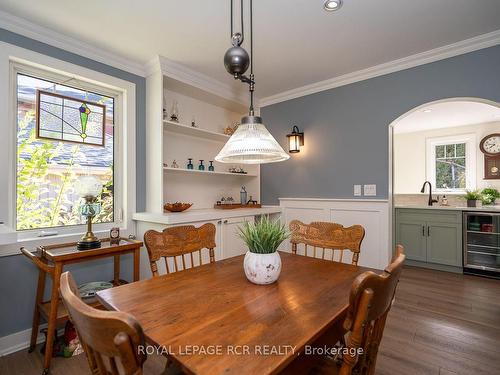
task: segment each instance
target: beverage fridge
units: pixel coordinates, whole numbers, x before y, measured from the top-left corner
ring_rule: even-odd
[[[463,261],[464,273],[481,275],[500,278],[500,213],[478,212],[469,211],[463,213],[463,230],[464,236],[463,240],[464,254]]]

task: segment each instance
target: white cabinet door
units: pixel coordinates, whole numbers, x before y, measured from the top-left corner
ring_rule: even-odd
[[[221,228],[222,246],[222,255],[223,259],[232,257],[244,254],[247,252],[248,248],[242,239],[238,235],[238,226],[240,226],[246,221],[250,222],[254,222],[254,216],[247,216],[245,217],[231,218],[222,220]]]

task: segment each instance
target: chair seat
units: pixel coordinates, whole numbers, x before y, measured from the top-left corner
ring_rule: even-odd
[[[340,365],[332,358],[325,356],[299,356],[286,368],[279,374],[282,375],[335,375],[339,373],[340,369]]]

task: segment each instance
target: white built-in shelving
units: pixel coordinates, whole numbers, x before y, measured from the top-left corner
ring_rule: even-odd
[[[165,120],[163,122],[165,131],[196,137],[202,138],[202,139],[218,141],[225,142],[230,138],[230,136],[220,133],[200,128],[171,121]]]
[[[205,170],[191,169],[179,168],[167,167],[163,167],[164,171],[166,172],[181,173],[194,174],[215,175],[215,176],[220,175],[224,175],[240,177],[257,177],[258,175],[256,174],[227,172],[223,171],[213,171]]]
[[[164,202],[182,201],[195,203],[190,210],[213,208],[216,201],[229,196],[239,201],[241,187],[245,186],[249,195],[260,202],[260,167],[256,165],[223,164],[214,160],[217,154],[230,137],[222,133],[226,127],[239,121],[246,112],[246,92],[242,98],[230,85],[232,81],[228,78],[227,85],[175,64],[159,56],[157,61],[150,63],[146,87],[147,122],[146,157],[146,210],[151,213],[162,214]],[[164,108],[169,117],[174,99],[178,104],[178,123],[164,119]],[[228,169],[242,167],[248,174],[231,173]],[[197,169],[202,159],[206,168],[203,172]],[[192,159],[194,169],[187,169],[188,159]],[[215,168],[215,172],[207,171],[211,160]],[[174,161],[180,168],[171,168]],[[190,126],[193,120],[197,127]]]

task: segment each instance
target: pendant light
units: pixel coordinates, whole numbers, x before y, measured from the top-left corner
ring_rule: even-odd
[[[249,85],[250,99],[249,114],[241,119],[241,124],[223,147],[215,158],[215,160],[225,163],[258,164],[277,162],[286,160],[290,157],[269,132],[264,125],[261,117],[254,114],[254,110],[253,103],[254,99],[255,81],[253,71],[253,7],[252,0],[250,0],[250,56],[241,45],[244,40],[243,13],[243,0],[240,0],[241,8],[241,33],[237,32],[233,32],[233,0],[230,0],[231,8],[231,33],[232,47],[227,50],[224,57],[224,64],[227,71],[236,79]],[[250,76],[245,76],[244,74],[250,66]]]

